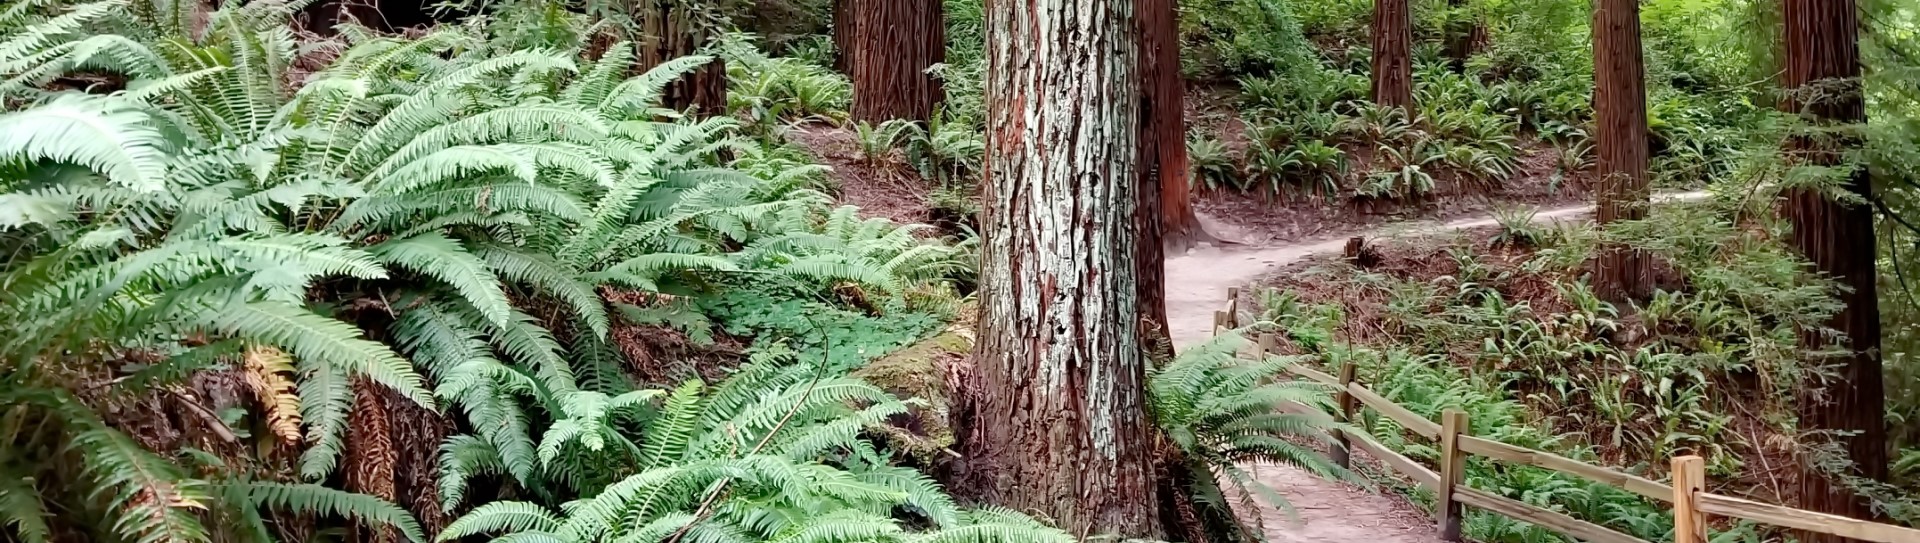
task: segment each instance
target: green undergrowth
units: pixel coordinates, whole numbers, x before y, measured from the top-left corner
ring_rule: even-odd
[[[1820,378],[1827,353],[1800,349],[1796,330],[1817,330],[1839,306],[1828,293],[1832,284],[1803,272],[1805,263],[1779,243],[1779,226],[1721,202],[1656,207],[1653,218],[1602,231],[1583,224],[1550,226],[1529,224],[1530,214],[1512,213],[1493,231],[1375,242],[1382,261],[1365,269],[1344,261],[1324,262],[1281,278],[1259,296],[1263,316],[1288,332],[1284,348],[1310,354],[1325,371],[1353,362],[1360,382],[1433,421],[1447,408],[1466,411],[1475,435],[1661,479],[1671,457],[1692,454],[1707,457],[1710,485],[1717,491],[1773,503],[1786,502],[1769,470],[1791,464],[1798,450],[1792,403],[1801,379]],[[1651,540],[1670,539],[1670,514],[1664,506],[1612,487],[1538,469],[1473,458],[1465,475],[1470,485]],[[1588,280],[1588,263],[1602,242],[1620,242],[1654,257],[1658,290],[1648,298],[1617,304],[1597,298]],[[1524,542],[1559,540],[1544,529],[1477,512],[1466,525],[1469,537],[1483,541]],[[1387,418],[1371,416],[1359,422],[1394,449],[1430,463],[1438,456],[1433,444],[1408,435]],[[1716,530],[1716,541],[1756,541],[1773,535],[1750,526],[1725,524]],[[1911,494],[1883,487],[1881,505],[1896,517],[1911,511]]]

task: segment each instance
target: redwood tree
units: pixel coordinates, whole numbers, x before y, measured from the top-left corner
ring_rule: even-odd
[[[1596,119],[1599,182],[1597,214],[1600,225],[1645,218],[1649,205],[1648,182],[1649,145],[1642,44],[1637,0],[1598,0],[1593,14],[1592,31],[1595,68],[1594,106]],[[1651,294],[1651,261],[1644,253],[1623,247],[1610,247],[1603,250],[1597,260],[1594,274],[1597,293],[1604,298],[1616,301],[1645,298]]]
[[[1845,306],[1828,324],[1848,337],[1847,355],[1838,359],[1835,377],[1801,386],[1799,421],[1802,431],[1830,432],[1815,439],[1833,439],[1855,464],[1855,475],[1883,481],[1888,474],[1883,375],[1879,354],[1880,326],[1877,302],[1873,214],[1870,207],[1834,200],[1813,189],[1790,191],[1784,212],[1794,226],[1793,245],[1820,270],[1847,288],[1838,294]],[[1857,40],[1858,16],[1856,0],[1783,0],[1785,63],[1782,83],[1791,93],[1783,106],[1816,124],[1812,132],[1792,138],[1786,153],[1797,162],[1828,167],[1846,165],[1845,151],[1860,144],[1857,138],[1832,135],[1833,126],[1865,122],[1865,107],[1859,80],[1862,74]],[[1817,458],[1803,458],[1798,496],[1800,508],[1861,518],[1872,517],[1870,504],[1817,466]],[[1844,188],[1863,198],[1872,198],[1868,171],[1855,165],[1844,181]],[[1833,340],[1817,331],[1805,331],[1800,341],[1809,348],[1831,348]],[[1808,533],[1800,535],[1803,542],[1831,542],[1845,539]]]
[[[985,501],[1045,518],[1078,535],[1112,534],[1126,538],[1160,538],[1150,427],[1145,410],[1145,369],[1136,286],[1135,204],[1141,183],[1137,172],[1140,93],[1130,0],[1029,0],[988,2],[986,19],[989,48],[986,179],[984,195],[980,333],[965,409],[963,490]]]
[[[639,35],[632,38],[637,44],[636,74],[670,60],[698,53],[716,36],[720,21],[705,7],[691,0],[646,0],[633,7],[636,11],[632,15],[639,23]],[[724,61],[717,58],[712,62],[695,70],[669,85],[663,97],[663,106],[677,110],[694,109],[697,114],[708,116],[725,114],[727,110],[727,81]]]
[[[855,0],[833,0],[831,16],[832,36],[835,48],[834,69],[842,73],[852,73],[852,55],[858,45],[855,37],[856,23],[853,14]]]
[[[1411,114],[1414,105],[1412,75],[1412,30],[1410,0],[1375,0],[1371,30],[1372,46],[1372,95],[1375,103],[1405,109]]]
[[[1155,263],[1161,261],[1160,249],[1175,254],[1183,252],[1198,242],[1215,240],[1202,227],[1191,205],[1189,180],[1190,164],[1186,146],[1186,125],[1184,121],[1184,82],[1181,74],[1177,0],[1140,0],[1137,7],[1140,26],[1140,75],[1142,82],[1140,170],[1149,183],[1142,188],[1142,205],[1159,217],[1158,232],[1154,232]]]
[[[938,79],[927,72],[929,68],[944,61],[945,44],[942,0],[849,0],[852,23],[850,74],[854,89],[852,119],[877,123],[891,119],[929,120],[944,93]]]

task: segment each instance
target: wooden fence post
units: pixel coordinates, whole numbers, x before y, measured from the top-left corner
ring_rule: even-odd
[[[1356,424],[1357,400],[1348,389],[1356,382],[1356,364],[1349,358],[1342,362],[1338,376],[1340,389],[1337,394],[1337,404],[1340,410],[1338,420],[1350,424]],[[1332,433],[1336,444],[1331,453],[1331,458],[1342,469],[1351,469],[1351,441],[1344,431],[1336,430]]]
[[[1238,301],[1240,289],[1237,287],[1229,287],[1227,297],[1228,297],[1227,310],[1227,326],[1230,328],[1238,328],[1242,325],[1239,321],[1238,308]]]
[[[1705,478],[1703,458],[1698,456],[1674,457],[1671,462],[1672,485],[1674,492],[1674,543],[1703,543],[1707,542],[1704,516],[1697,508],[1697,495],[1705,491],[1704,486]]]
[[[1436,515],[1441,538],[1447,541],[1462,542],[1462,506],[1454,497],[1455,487],[1463,485],[1466,456],[1459,448],[1459,436],[1469,432],[1468,417],[1464,411],[1448,410],[1442,413],[1442,430],[1438,437],[1441,454],[1440,461],[1440,479],[1436,489],[1437,498]]]

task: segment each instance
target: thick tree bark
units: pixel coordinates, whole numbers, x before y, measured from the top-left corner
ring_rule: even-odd
[[[1784,212],[1794,225],[1793,245],[1822,272],[1831,276],[1848,289],[1838,294],[1846,306],[1828,324],[1846,335],[1851,355],[1829,363],[1838,363],[1835,378],[1802,386],[1799,414],[1800,430],[1826,432],[1815,439],[1834,439],[1855,465],[1854,475],[1884,481],[1888,473],[1883,372],[1879,355],[1880,325],[1877,303],[1873,209],[1832,200],[1811,189],[1790,192]],[[1818,126],[1864,122],[1866,113],[1859,79],[1862,73],[1858,47],[1858,16],[1856,0],[1784,0],[1783,12],[1786,59],[1782,84],[1792,92],[1783,107],[1800,113]],[[1799,497],[1800,508],[1861,518],[1872,518],[1871,505],[1809,459],[1803,460]],[[1844,165],[1843,153],[1861,143],[1856,138],[1812,135],[1793,138],[1787,152],[1798,162],[1829,166]],[[1864,198],[1872,198],[1868,172],[1862,167],[1851,174],[1845,188]],[[1815,348],[1831,348],[1833,340],[1813,331],[1802,333],[1802,344]],[[1839,537],[1805,533],[1800,540],[1813,543],[1846,541]]]
[[[1414,106],[1412,75],[1412,27],[1409,0],[1375,0],[1371,31],[1372,37],[1372,95],[1375,103],[1404,109],[1411,113]]]
[[[1595,70],[1595,106],[1599,181],[1597,219],[1601,225],[1645,218],[1649,207],[1648,180],[1649,145],[1642,43],[1637,0],[1598,0],[1594,11],[1592,24]],[[1596,262],[1594,277],[1597,294],[1614,302],[1651,296],[1652,278],[1651,259],[1642,252],[1622,247],[1603,248]]]
[[[1162,246],[1168,254],[1180,254],[1202,241],[1216,241],[1202,227],[1191,205],[1189,180],[1190,164],[1186,146],[1186,125],[1184,117],[1184,83],[1181,71],[1177,0],[1139,0],[1138,8],[1141,27],[1140,73],[1142,78],[1141,171],[1151,182],[1142,189],[1142,206],[1153,208],[1160,219],[1155,238],[1143,242],[1142,246],[1155,245],[1157,251]]]
[[[651,0],[638,7],[635,17],[641,19],[642,36],[633,38],[638,44],[636,74],[668,61],[697,53],[711,40],[715,33],[712,23],[701,19],[693,6],[673,0]],[[695,70],[668,86],[663,97],[663,106],[681,111],[692,109],[701,117],[727,114],[727,81],[724,61],[716,58],[713,62]]]
[[[938,79],[926,71],[944,60],[945,49],[943,0],[852,0],[855,45],[850,63],[854,94],[852,119],[876,124],[891,119],[929,120],[944,93]]]
[[[1159,538],[1152,445],[1145,407],[1145,370],[1137,288],[1135,206],[1142,185],[1137,168],[1140,95],[1131,0],[997,0],[988,3],[987,174],[984,196],[980,334],[966,415],[964,491],[983,501],[1038,515],[1075,534]]]
[[[853,55],[859,45],[856,36],[857,22],[854,16],[854,5],[856,0],[833,0],[831,17],[832,35],[835,48],[834,69],[844,74],[851,74]]]

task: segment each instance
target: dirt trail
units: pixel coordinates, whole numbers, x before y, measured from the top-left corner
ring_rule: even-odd
[[[1258,512],[1266,526],[1268,538],[1277,543],[1435,543],[1440,541],[1429,517],[1400,498],[1380,494],[1341,483],[1322,480],[1303,471],[1284,466],[1250,466],[1261,481],[1277,490],[1297,510],[1297,519],[1281,509],[1269,506]],[[1177,349],[1206,340],[1211,331],[1213,313],[1224,305],[1227,288],[1246,286],[1260,276],[1307,256],[1341,251],[1350,236],[1337,236],[1325,240],[1258,248],[1200,248],[1166,262],[1168,316],[1171,335]],[[1473,228],[1498,224],[1492,217],[1440,223],[1428,222],[1405,223],[1368,232],[1371,237],[1398,233]],[[1534,217],[1535,222],[1581,217],[1591,212],[1591,205],[1539,211]],[[1656,202],[1700,200],[1709,196],[1704,191],[1655,196]],[[1227,239],[1234,239],[1233,227],[1201,218],[1208,230]]]

